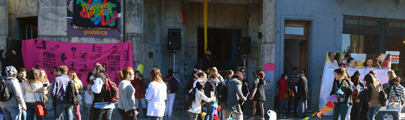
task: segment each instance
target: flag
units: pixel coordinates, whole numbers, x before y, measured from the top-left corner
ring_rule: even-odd
[[[339,90],[335,93],[338,94],[343,94],[343,91],[341,89],[337,89]]]
[[[337,102],[337,97],[336,99],[335,95],[332,95],[326,98],[327,99],[334,101],[332,102]]]
[[[327,112],[328,111],[331,111],[332,109],[328,107],[326,107]]]
[[[318,112],[320,113],[317,113],[317,116],[321,119],[322,112]]]
[[[326,107],[324,105],[320,110],[321,113],[326,113]]]
[[[311,117],[307,117],[302,120],[307,120]]]
[[[326,105],[326,106],[331,108],[331,109],[335,108],[333,106],[333,104],[330,100]]]

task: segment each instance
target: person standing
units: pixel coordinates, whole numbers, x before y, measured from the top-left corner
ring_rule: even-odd
[[[113,110],[115,107],[114,103],[110,102],[110,100],[106,100],[104,96],[104,93],[106,93],[106,88],[105,86],[108,79],[109,81],[109,77],[108,74],[105,73],[105,67],[98,63],[97,63],[94,69],[95,72],[97,76],[95,77],[94,84],[91,85],[91,89],[93,93],[94,97],[92,105],[93,111],[93,116],[92,114],[93,120],[102,120],[100,119],[106,120],[110,120]]]
[[[78,95],[80,96],[80,94],[82,94],[83,89],[83,85],[80,79],[78,78],[77,73],[72,71],[72,72],[69,73],[69,77],[75,84],[75,86],[78,91]],[[75,105],[74,106],[74,114],[76,115],[76,119],[79,120],[81,120],[80,107],[81,101],[81,97],[78,97],[79,99],[79,103]]]
[[[193,69],[193,71],[190,78],[187,82],[186,87],[185,85],[184,91],[189,91],[193,88],[193,84],[195,81],[196,79],[197,81],[198,75],[197,75],[199,71],[198,69]]]
[[[144,114],[144,118],[147,118],[147,114],[146,116],[147,110],[146,106],[145,93],[146,93],[145,86],[147,85],[143,78],[143,76],[139,73],[141,72],[136,70],[135,73],[135,77],[134,79],[131,83],[133,87],[134,87],[136,91],[135,92],[135,103],[136,111],[140,112],[139,111],[138,109],[142,109],[140,108],[141,106]]]
[[[217,67],[218,65],[216,57],[212,55],[212,53],[211,49],[206,48],[208,49],[206,49],[206,54],[203,59],[203,63],[202,68],[203,71],[207,71],[209,69],[213,67]]]
[[[4,120],[20,120],[21,118],[21,111],[26,111],[27,107],[22,94],[23,94],[21,90],[20,83],[19,85],[17,78],[16,80],[17,73],[17,69],[12,66],[9,66],[5,67],[5,72],[7,76],[6,80],[7,82],[6,88],[7,87],[11,92],[12,90],[12,95],[8,101],[0,101],[0,106],[2,106],[1,109],[3,110],[3,114]]]
[[[10,53],[8,50],[5,54],[5,57],[3,57],[4,47],[1,47],[0,54],[0,58],[2,69],[1,68],[2,72],[1,70],[1,76],[4,77],[7,75],[6,72],[6,66],[14,66],[18,63],[22,61],[21,56],[17,55],[15,51],[13,49]]]
[[[288,77],[287,74],[283,73],[280,78],[280,79],[277,84],[277,85],[279,88],[278,96],[279,100],[279,112],[278,110],[279,114],[279,117],[282,118],[286,118],[286,114],[285,116],[283,108],[286,98],[288,98],[288,93],[289,95],[290,89],[288,88],[287,81]]]
[[[55,113],[55,119],[57,120],[61,119],[62,113],[64,112],[66,117],[63,118],[70,120],[73,120],[73,105],[70,103],[68,98],[66,97],[65,97],[67,93],[67,87],[70,80],[69,76],[67,75],[66,75],[68,71],[68,67],[64,65],[62,65],[58,67],[57,72],[59,76],[55,78],[53,85],[51,88],[51,95],[54,102],[55,100],[56,104],[54,109]]]
[[[364,64],[363,62],[363,68],[367,68],[370,69],[374,68],[373,65],[373,59],[371,58],[367,58],[365,62]]]
[[[353,89],[350,85],[349,83],[350,81],[346,79],[345,78],[346,75],[344,69],[341,68],[335,69],[334,72],[335,79],[333,83],[332,89],[330,93],[330,95],[335,95],[340,89],[343,93],[343,100],[337,103],[336,101],[334,105],[333,116],[333,120],[338,120],[339,116],[340,116],[341,119],[346,119],[347,113],[350,105],[352,101],[352,97]]]
[[[394,83],[394,84],[391,88],[390,95],[389,93],[389,98],[388,98],[390,102],[389,103],[390,109],[394,109],[398,111],[398,116],[400,120],[400,116],[402,108],[403,107],[401,107],[403,103],[402,102],[404,101],[402,101],[405,97],[405,90],[403,86],[401,85],[400,84],[401,78],[399,77],[397,77],[393,79]]]
[[[297,87],[296,83],[297,84],[299,79],[297,73],[298,75],[297,71],[298,73],[298,68],[296,67],[294,67],[292,73],[291,71],[288,75],[288,79],[287,84],[288,84],[288,88],[292,90],[294,94],[295,95],[297,94]],[[290,114],[291,108],[292,106],[290,105],[293,105],[293,108],[294,116],[297,116],[297,112],[298,98],[295,96],[290,96],[288,98],[288,109],[287,114]]]
[[[361,120],[359,115],[360,113],[360,103],[359,105],[360,99],[360,95],[361,91],[365,89],[364,83],[360,82],[360,78],[361,74],[359,71],[356,71],[351,77],[351,82],[353,83],[354,87],[353,94],[352,99],[353,97],[353,103],[352,108],[350,114],[350,119],[353,120]]]
[[[47,91],[46,86],[44,86],[42,82],[39,78],[40,78],[40,70],[38,69],[32,68],[30,72],[28,80],[27,80],[24,82],[23,93],[25,96],[24,100],[25,100],[27,107],[27,120],[34,120],[35,117],[36,119],[37,120],[42,120],[43,118],[43,117],[36,115],[36,102],[42,102],[41,97],[47,94]]]
[[[367,90],[368,88],[367,96],[367,100],[369,105],[368,114],[370,116],[368,116],[370,120],[375,120],[375,116],[376,116],[379,110],[382,106],[381,102],[386,102],[380,100],[380,93],[383,89],[379,82],[378,82],[372,74],[367,74],[364,78],[365,82],[366,80]]]
[[[382,65],[383,68],[387,69],[391,69],[391,54],[387,54],[387,55]]]
[[[189,119],[192,120],[196,120],[198,119],[198,115],[201,113],[201,109],[203,100],[208,103],[205,104],[211,104],[209,103],[214,102],[214,104],[216,100],[215,96],[212,96],[209,98],[205,95],[203,91],[205,82],[201,81],[198,81],[195,88],[192,89],[192,93],[196,94],[195,95],[195,97],[190,107],[187,111],[187,112],[189,115]],[[210,119],[208,117],[213,116],[209,115],[211,113],[207,113],[207,114],[206,119]]]
[[[298,71],[298,74],[297,74],[299,78],[298,85],[298,94],[297,96],[299,101],[298,110],[298,117],[303,118],[305,118],[307,113],[307,100],[309,99],[308,88],[308,84],[307,79],[304,75],[304,71]]]
[[[216,89],[216,84],[218,81],[218,76],[215,74],[214,74],[209,77],[210,80],[204,85],[203,86],[203,90],[206,97],[207,98],[215,98],[216,94],[215,93]],[[217,100],[215,100],[211,102],[205,101],[204,98],[203,99],[206,103],[205,102],[204,106],[207,110],[206,113],[204,120],[213,120],[214,115],[218,115],[218,113],[212,113],[217,109],[211,105],[214,105],[216,101]],[[195,111],[192,112],[198,112],[198,114],[201,112]],[[197,100],[196,102],[201,99],[195,99]],[[201,98],[203,97],[201,96],[197,96]],[[197,88],[197,89],[201,91],[201,90]]]
[[[118,111],[122,118],[122,120],[137,120],[136,114],[135,101],[135,90],[130,81],[134,80],[135,76],[135,74],[132,68],[130,67],[128,67],[121,71],[120,70],[119,76],[121,81],[118,87],[119,91],[118,107]]]
[[[242,73],[238,72],[230,79],[225,81],[226,87],[228,93],[227,95],[227,99],[221,104],[222,106],[222,115],[223,120],[228,120],[230,117],[232,113],[234,120],[243,120],[243,113],[241,109],[240,110],[239,100],[246,101],[246,96],[244,96],[241,89],[242,85],[241,80],[242,82],[243,78]]]
[[[178,89],[178,84],[176,78],[173,77],[174,73],[172,69],[168,69],[168,74],[165,78],[164,76],[164,81],[167,86],[168,90],[167,92],[168,92],[167,96],[166,105],[165,115],[169,117],[169,118],[173,118],[174,117],[172,113],[173,111],[173,107],[176,94],[176,93]]]
[[[325,64],[325,67],[323,68],[330,68],[328,67],[338,68],[339,67],[338,63],[335,59],[335,54],[332,52],[328,52],[329,62],[328,60]]]
[[[256,107],[258,103],[258,105],[260,110],[261,120],[264,120],[264,103],[266,100],[265,92],[266,88],[266,81],[264,79],[265,75],[263,71],[259,71],[261,72],[257,72],[255,76],[256,78],[254,82],[253,83],[253,89],[257,89],[253,99],[253,103],[252,112],[251,120],[253,120],[256,112]]]
[[[224,80],[224,79],[220,74],[218,71],[219,70],[215,67],[214,67],[210,70],[210,74],[207,76],[212,76],[214,73],[218,78],[217,79],[217,83],[215,84],[217,87],[218,83],[222,83]]]
[[[147,115],[149,116],[150,120],[163,120],[163,118],[165,110],[165,101],[167,97],[167,88],[165,83],[163,82],[161,72],[160,74],[160,69],[155,67],[151,72],[150,77],[150,81],[151,81],[148,87],[148,89],[145,98],[148,102],[148,110]]]
[[[353,58],[348,58],[347,61],[346,68],[355,69],[356,68],[356,64]]]
[[[21,91],[23,91],[23,86],[24,88],[23,84],[25,80],[26,82],[27,76],[27,72],[25,68],[20,68],[18,69],[18,73],[17,77],[18,81],[19,82],[21,87]],[[27,113],[25,112],[27,111],[21,111],[21,120],[26,120]],[[23,93],[23,98],[25,98],[25,96]]]
[[[374,66],[377,68],[382,68],[382,63],[381,65],[382,57],[380,53],[375,59],[374,62],[375,60]]]
[[[241,68],[240,67],[239,72],[241,72],[244,80],[246,79],[246,72],[245,68]]]

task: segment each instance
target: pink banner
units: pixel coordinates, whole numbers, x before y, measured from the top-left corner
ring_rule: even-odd
[[[106,72],[109,76],[111,80],[115,82],[118,85],[120,81],[117,72],[127,67],[133,67],[132,51],[132,47],[131,42],[113,43],[104,44],[82,43],[76,43],[60,42],[48,40],[38,39],[32,39],[28,40],[24,40],[23,43],[22,50],[23,60],[25,67],[28,71],[33,67],[45,69],[49,79],[52,83],[55,77],[50,73],[53,72],[53,67],[57,67],[61,65],[65,65],[69,67],[69,71],[75,71],[80,79],[81,79],[84,85],[89,85],[86,81],[87,75],[89,71],[93,70],[94,64],[98,62],[101,64],[106,65]]]

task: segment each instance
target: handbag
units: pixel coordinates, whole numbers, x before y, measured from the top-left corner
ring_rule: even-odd
[[[35,93],[31,85],[31,84],[30,82],[30,86],[33,91],[34,96],[36,100],[35,105],[35,112],[38,116],[43,117],[47,115],[48,113],[47,114],[47,109],[45,107],[44,103],[40,101],[37,101]]]
[[[390,89],[394,89],[394,91],[396,95],[396,96],[400,96],[397,94],[397,92],[394,86]],[[400,98],[401,103],[401,107],[404,103],[404,102],[402,98]]]
[[[249,95],[249,99],[253,100],[257,91],[257,88],[255,88],[252,90],[252,94]]]
[[[386,106],[387,97],[385,92],[386,91],[382,90],[379,92],[380,98],[381,107],[382,106]],[[382,89],[382,85],[380,84],[379,83],[380,89]]]
[[[288,99],[289,97],[289,92],[283,92],[284,96],[284,99]]]

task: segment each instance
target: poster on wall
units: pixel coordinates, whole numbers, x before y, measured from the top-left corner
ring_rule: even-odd
[[[31,68],[39,68],[44,69],[47,73],[50,82],[53,82],[55,76],[52,76],[53,68],[61,65],[65,65],[69,67],[69,72],[73,71],[77,73],[77,75],[84,85],[88,85],[88,82],[86,80],[88,73],[93,70],[95,63],[99,63],[106,66],[106,72],[109,76],[111,80],[115,82],[118,86],[119,81],[118,72],[126,67],[133,67],[132,52],[132,46],[131,42],[114,43],[104,44],[80,43],[76,43],[60,42],[48,40],[40,39],[33,39],[29,40],[24,40],[22,47],[23,61],[26,69],[31,71]]]
[[[94,37],[115,38],[119,38],[121,37],[120,33],[121,23],[120,24],[121,18],[121,14],[120,10],[121,10],[120,3],[116,0],[67,0],[67,36],[74,37]]]
[[[386,54],[372,54],[350,53],[338,53],[328,52],[327,54],[326,52],[325,62],[325,66],[323,71],[322,78],[321,89],[319,99],[319,106],[322,107],[329,101],[326,97],[329,97],[331,92],[334,80],[334,70],[340,67],[345,67],[348,71],[350,75],[353,75],[356,71],[360,71],[360,76],[361,82],[365,82],[363,80],[364,76],[370,72],[370,71],[374,71],[375,73],[375,77],[377,77],[380,81],[380,83],[385,84],[383,83],[388,83],[388,79],[387,72],[391,69],[385,68],[383,66],[383,62],[386,58]],[[325,113],[322,114],[328,115],[332,115],[333,111]],[[343,61],[346,61],[344,65]]]

